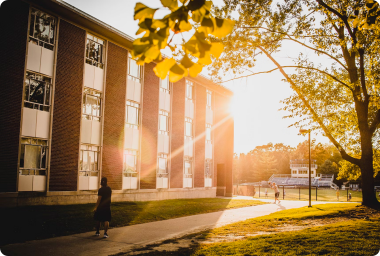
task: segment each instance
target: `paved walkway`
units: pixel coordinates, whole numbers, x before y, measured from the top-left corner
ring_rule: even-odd
[[[172,238],[179,237],[192,233],[221,226],[235,222],[266,215],[278,211],[282,210],[302,207],[308,205],[308,201],[287,201],[283,200],[280,205],[272,204],[273,200],[265,199],[260,200],[272,203],[268,204],[242,208],[178,218],[129,226],[116,228],[109,230],[109,238],[106,239],[102,238],[103,231],[100,237],[94,236],[94,232],[89,232],[78,234],[42,240],[38,240],[4,246],[0,248],[2,253],[7,256],[26,255],[53,255],[57,256],[76,255],[110,255],[122,252],[127,252],[133,248],[143,246]],[[239,197],[233,198],[252,200],[252,197]],[[313,205],[327,202],[312,202]]]

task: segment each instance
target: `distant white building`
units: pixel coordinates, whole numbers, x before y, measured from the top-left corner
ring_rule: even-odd
[[[295,159],[290,161],[291,177],[294,178],[302,178],[309,177],[309,172],[308,174],[309,168],[309,160],[307,159]],[[312,159],[311,162],[311,177],[316,177],[316,171],[317,167],[316,160]]]

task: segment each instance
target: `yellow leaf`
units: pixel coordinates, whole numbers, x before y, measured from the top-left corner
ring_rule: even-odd
[[[193,65],[189,68],[188,67],[189,74],[190,76],[195,77],[202,71],[203,67],[203,66],[197,63],[196,63]]]
[[[157,76],[162,79],[165,79],[169,71],[176,62],[175,59],[171,58],[169,59],[165,59],[161,62],[156,65],[153,69],[156,75]]]
[[[183,32],[191,30],[192,28],[191,24],[185,20],[181,20],[179,24],[180,31]]]
[[[199,57],[198,62],[199,64],[208,65],[212,63],[210,56],[210,53],[208,52],[206,52],[204,57],[200,58],[202,57]]]
[[[153,9],[148,7],[145,5],[141,3],[136,3],[135,9],[134,20],[140,20],[140,22],[146,19],[146,18],[150,18],[153,19],[154,14],[157,9]]]
[[[215,37],[222,38],[226,36],[231,33],[235,24],[235,21],[228,19],[223,19],[215,18],[214,30],[211,34],[215,36]]]
[[[219,58],[222,52],[223,52],[224,46],[222,43],[214,42],[212,44],[211,42],[211,47],[210,51],[212,55],[216,58]]]
[[[176,82],[180,80],[182,78],[188,75],[188,71],[182,65],[175,63],[171,68],[169,74],[169,81],[172,82]]]
[[[176,10],[178,7],[178,1],[176,0],[161,0],[161,4],[165,7],[169,8],[172,11]]]

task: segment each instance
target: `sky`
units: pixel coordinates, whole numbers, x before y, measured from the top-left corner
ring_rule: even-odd
[[[298,128],[288,126],[295,122],[295,119],[284,119],[283,117],[290,114],[284,111],[278,111],[285,106],[279,102],[293,94],[288,83],[282,82],[283,76],[277,71],[267,74],[262,74],[239,79],[222,84],[234,92],[234,97],[231,109],[234,116],[235,128],[234,142],[234,153],[246,153],[253,149],[257,146],[264,145],[270,142],[274,143],[281,143],[295,147],[301,142],[308,138],[298,134]],[[83,11],[121,31],[133,37],[138,28],[137,21],[133,20],[134,8],[137,1],[133,0],[64,0],[69,4]],[[288,45],[282,51],[276,55],[277,60],[280,64],[289,63],[289,56],[296,57],[299,48],[294,45]],[[276,66],[263,56],[258,58],[257,66],[250,70],[256,72],[272,69]],[[138,0],[150,7],[160,7],[161,5],[159,0]],[[311,137],[322,143],[328,143],[328,139],[319,134],[312,133]],[[214,0],[214,5],[220,5],[222,0]],[[231,74],[226,74],[224,81],[232,78]],[[202,73],[207,75],[207,71]]]

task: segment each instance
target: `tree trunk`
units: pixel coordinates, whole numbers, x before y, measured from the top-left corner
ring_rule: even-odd
[[[366,136],[362,136],[362,144],[361,142],[362,150],[362,156],[360,161],[360,165],[362,180],[362,204],[369,207],[373,208],[380,209],[380,203],[376,197],[376,193],[374,189],[374,179],[373,174],[374,176],[373,163],[373,157],[372,144],[371,139]]]

